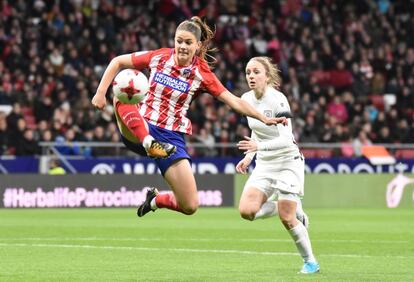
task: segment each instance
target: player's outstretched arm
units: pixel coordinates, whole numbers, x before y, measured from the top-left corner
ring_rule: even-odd
[[[101,109],[105,108],[106,102],[106,93],[108,88],[116,75],[121,69],[134,67],[133,62],[132,64],[131,54],[127,54],[125,55],[121,55],[116,57],[112,59],[105,71],[102,77],[98,87],[96,93],[92,99],[92,103],[96,108]]]
[[[267,125],[273,125],[281,123],[281,124],[286,125],[287,121],[285,117],[273,117],[269,118],[258,112],[255,108],[245,101],[234,95],[228,91],[223,91],[218,97],[218,99],[229,106],[236,111],[247,116],[258,119]]]

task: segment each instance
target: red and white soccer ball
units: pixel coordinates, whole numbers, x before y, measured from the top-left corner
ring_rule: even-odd
[[[149,82],[146,76],[141,72],[137,70],[131,69],[124,69],[117,74],[112,84],[112,88],[114,95],[121,103],[130,104],[136,104],[141,102],[145,97],[149,89]]]

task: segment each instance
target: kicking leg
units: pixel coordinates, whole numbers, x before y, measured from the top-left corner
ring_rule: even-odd
[[[139,112],[139,106],[131,104],[124,104],[120,102],[114,97],[114,102],[115,114],[117,121],[119,129],[120,127],[121,132],[125,137],[131,141],[139,141],[135,143],[143,143],[145,138],[149,136],[149,132],[147,122],[143,118]],[[127,129],[127,132],[124,131]]]
[[[137,105],[125,104],[121,103],[114,97],[114,102],[115,114],[117,121],[117,123],[122,135],[130,141],[136,143],[141,143],[145,149],[149,157],[158,158],[164,158],[168,157],[176,151],[176,146],[163,142],[155,140],[149,133],[148,124],[144,119],[139,112],[139,106]]]

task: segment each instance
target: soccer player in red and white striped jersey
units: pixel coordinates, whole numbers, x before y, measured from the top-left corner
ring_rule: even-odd
[[[191,20],[185,20],[176,28],[174,48],[163,48],[158,50],[138,52],[119,56],[112,59],[104,73],[92,102],[96,108],[103,109],[106,104],[106,93],[109,86],[118,72],[124,68],[150,69],[150,89],[144,101],[139,105],[132,105],[122,104],[114,98],[115,113],[124,143],[131,150],[139,154],[147,154],[153,157],[158,157],[155,160],[163,176],[173,192],[161,194],[154,188],[148,190],[145,202],[138,207],[137,214],[141,217],[150,211],[154,211],[158,208],[166,208],[190,215],[197,210],[199,203],[195,179],[191,167],[191,159],[187,151],[184,136],[192,133],[191,121],[187,117],[187,111],[192,100],[200,93],[209,93],[235,110],[240,113],[259,120],[268,125],[286,122],[286,118],[267,117],[257,111],[250,105],[228,91],[211,71],[205,58],[209,43],[215,34],[199,17],[192,17]]]

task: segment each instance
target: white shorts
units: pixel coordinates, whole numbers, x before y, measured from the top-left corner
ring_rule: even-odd
[[[248,189],[252,187],[256,188],[263,192],[268,198],[273,194],[277,193],[281,195],[288,194],[296,194],[300,200],[304,193],[304,158],[292,158],[292,160],[283,162],[266,162],[258,163],[244,186],[244,190]]]
[[[275,199],[280,200],[287,200],[296,202],[298,205],[302,205],[301,201],[301,197],[297,194],[290,193],[286,193],[279,191],[278,190],[276,196],[278,197]]]

